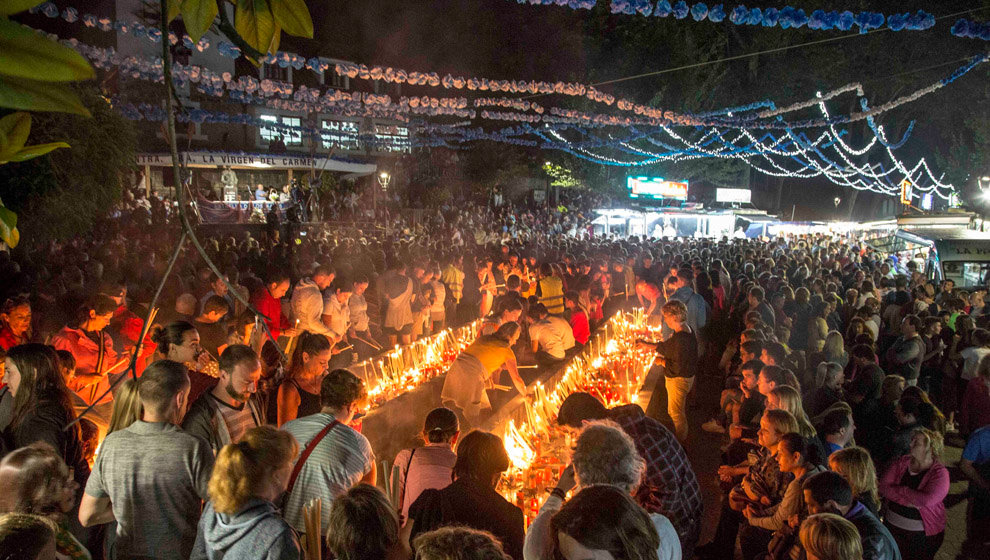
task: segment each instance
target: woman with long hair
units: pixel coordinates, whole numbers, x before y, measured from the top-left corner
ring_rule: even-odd
[[[126,428],[142,417],[142,405],[138,395],[137,382],[134,378],[129,378],[124,381],[118,386],[108,429],[106,435]]]
[[[52,347],[35,343],[14,346],[7,355],[5,378],[13,396],[12,418],[4,433],[9,449],[22,447],[37,441],[43,441],[53,446],[67,465],[74,469],[75,479],[80,485],[85,484],[90,472],[89,465],[84,459],[82,439],[79,423],[65,429],[76,416],[72,404],[70,393],[59,370],[59,364],[56,352]]]
[[[155,355],[149,364],[154,361],[162,359],[168,359],[185,365],[188,371],[191,386],[187,402],[192,403],[204,392],[213,386],[220,375],[217,363],[202,347],[200,343],[200,336],[195,326],[185,321],[176,321],[163,326],[156,326],[151,334],[151,339],[156,345]]]
[[[554,557],[575,560],[603,557],[603,552],[616,559],[645,560],[659,560],[657,551],[660,546],[660,538],[647,512],[632,499],[628,493],[614,486],[597,485],[581,489],[551,520],[551,537],[554,544]]]
[[[786,488],[783,498],[777,507],[769,511],[757,506],[747,506],[742,512],[749,524],[741,530],[740,539],[743,558],[751,559],[766,551],[774,532],[784,530],[792,516],[805,517],[807,511],[803,496],[803,484],[807,477],[825,470],[813,462],[811,455],[812,450],[807,440],[798,433],[789,433],[782,436],[777,448],[776,459],[781,473],[789,473],[793,477]]]
[[[295,532],[282,518],[274,504],[285,492],[299,448],[294,438],[288,433],[269,426],[260,426],[247,431],[239,443],[225,445],[217,456],[208,487],[209,499],[200,518],[196,539],[190,560],[203,560],[227,557],[248,560],[297,560],[302,558],[300,545]]]
[[[318,413],[323,409],[320,400],[320,388],[322,380],[328,372],[329,362],[332,356],[332,345],[328,338],[321,334],[304,332],[299,337],[298,344],[293,354],[287,375],[278,388],[276,401],[277,410],[273,411],[269,410],[268,418],[277,418],[279,427],[296,418]]]
[[[527,394],[526,386],[517,369],[515,355],[512,349],[520,335],[521,329],[517,322],[503,324],[493,335],[483,335],[458,355],[445,377],[441,398],[444,405],[458,412],[462,416],[461,429],[465,430],[478,425],[482,414],[492,408],[485,389],[492,383],[492,375],[504,368],[509,374],[513,384],[522,396]]]
[[[848,447],[832,453],[828,460],[830,469],[845,478],[852,490],[854,499],[860,502],[876,515],[879,511],[879,498],[877,476],[873,460],[868,450],[861,447]]]
[[[879,484],[880,495],[884,498],[885,524],[893,536],[905,560],[933,560],[945,537],[946,519],[944,500],[949,491],[950,477],[948,470],[942,463],[943,440],[941,434],[926,428],[918,428],[913,431],[909,453],[895,459],[885,472]]]
[[[60,558],[70,558],[74,560],[90,560],[91,556],[84,546],[69,531],[67,515],[73,510],[80,485],[73,478],[73,474],[54,448],[46,442],[36,442],[9,453],[0,464],[0,514],[17,513],[38,515],[47,518],[59,528],[56,537],[56,551]]]
[[[804,438],[811,438],[816,437],[817,433],[804,410],[800,393],[797,389],[788,385],[780,385],[771,390],[767,396],[766,410],[785,410],[793,415],[798,425],[798,431]]]

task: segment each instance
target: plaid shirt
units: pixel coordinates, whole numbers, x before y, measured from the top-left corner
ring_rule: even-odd
[[[634,497],[639,504],[650,513],[660,513],[669,519],[679,535],[684,557],[689,558],[700,532],[703,504],[699,484],[685,451],[672,432],[655,419],[648,417],[638,405],[625,405],[609,410],[609,418],[618,423],[633,440],[639,453],[646,462],[647,467],[641,484]]]

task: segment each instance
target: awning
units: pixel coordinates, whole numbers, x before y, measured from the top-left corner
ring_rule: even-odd
[[[375,173],[377,168],[376,164],[325,158],[316,158],[295,154],[256,154],[203,151],[179,153],[180,158],[186,166],[194,168],[212,168],[253,169],[257,170],[266,169],[280,170],[285,169],[302,170],[331,171],[347,173],[356,176],[363,176]],[[170,154],[137,154],[137,162],[139,166],[169,167],[173,164]]]

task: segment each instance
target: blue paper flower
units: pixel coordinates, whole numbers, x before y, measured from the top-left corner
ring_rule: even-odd
[[[729,20],[733,23],[737,25],[745,24],[746,20],[748,19],[749,11],[744,5],[740,5],[735,7],[729,16]]]
[[[805,13],[804,9],[797,9],[794,13],[792,21],[792,28],[799,28],[803,27],[807,24],[809,19]]]
[[[852,28],[855,23],[855,18],[854,14],[850,11],[844,11],[838,16],[838,20],[835,27],[840,30],[844,31],[848,31]]]
[[[713,22],[719,23],[725,20],[726,14],[722,4],[718,4],[709,10],[708,15],[708,19]]]
[[[763,18],[763,14],[761,8],[754,8],[750,10],[749,15],[746,20],[747,25],[758,25],[762,24]]]
[[[794,20],[795,9],[789,6],[785,6],[784,8],[780,9],[779,14],[779,23],[781,28],[786,29],[791,28]]]
[[[839,13],[833,10],[826,13],[824,19],[824,24],[823,29],[832,29],[836,28],[839,17]]]
[[[909,14],[892,14],[887,19],[887,25],[890,30],[895,31],[901,31],[906,27]]]
[[[669,16],[672,12],[672,8],[668,0],[659,0],[656,5],[653,14],[658,17],[665,17]]]
[[[780,17],[780,13],[778,9],[774,8],[767,8],[763,10],[763,18],[762,25],[765,27],[773,27],[777,26]]]
[[[673,8],[673,14],[676,19],[683,19],[687,16],[689,12],[689,8],[687,4],[684,0],[681,0],[675,4]]]
[[[819,9],[813,11],[809,19],[808,25],[809,29],[818,30],[824,29],[824,24],[825,14],[824,10]]]
[[[708,6],[706,4],[699,2],[694,5],[691,9],[691,14],[692,18],[696,21],[701,21],[705,19],[709,12]]]

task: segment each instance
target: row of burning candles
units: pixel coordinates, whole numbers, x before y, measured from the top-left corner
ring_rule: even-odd
[[[503,440],[512,463],[500,487],[502,495],[522,509],[528,526],[537,515],[548,486],[553,485],[567,465],[573,442],[571,433],[556,427],[556,416],[562,402],[570,394],[581,391],[593,394],[609,407],[635,402],[643,382],[653,363],[655,353],[637,347],[637,340],[659,338],[659,330],[648,325],[640,309],[630,313],[617,315],[609,320],[579,355],[545,386],[539,381],[533,386],[533,402],[525,401],[524,416],[518,424],[511,418],[504,425]]]
[[[364,378],[368,388],[372,407],[376,407],[446,372],[449,367],[459,353],[476,340],[480,333],[482,321],[480,319],[465,326],[445,329],[437,333],[404,346],[397,346],[391,351],[368,359],[348,368]]]

